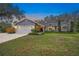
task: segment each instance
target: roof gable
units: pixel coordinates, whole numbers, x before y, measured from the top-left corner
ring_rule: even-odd
[[[35,25],[33,24],[35,23],[30,20],[25,19],[17,23],[15,24],[17,25]]]

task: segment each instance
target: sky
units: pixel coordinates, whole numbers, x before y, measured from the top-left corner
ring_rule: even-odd
[[[42,19],[47,16],[50,15],[58,15],[64,13],[69,13],[76,10],[79,10],[79,4],[77,3],[17,3],[14,5],[16,5],[22,10],[23,10],[26,15],[32,17],[33,18]]]

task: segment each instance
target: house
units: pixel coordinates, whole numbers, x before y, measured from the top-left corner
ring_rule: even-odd
[[[22,20],[14,24],[15,29],[16,27],[16,32],[19,33],[26,33],[26,31],[31,31],[31,29],[34,29],[35,23],[31,20],[26,19]]]
[[[35,29],[36,31],[38,31],[38,32],[44,32],[44,31],[54,31],[57,32],[59,27],[58,27],[58,22],[56,20],[48,20],[48,21],[41,20],[41,21],[33,21],[33,20],[26,19],[26,18],[22,20],[19,21],[11,25],[15,28],[17,33],[21,33],[22,32],[22,33],[26,33],[27,30],[32,30],[32,29]],[[65,20],[61,22],[61,31],[65,31],[66,32],[66,31],[70,31],[70,27],[72,26],[70,24],[71,21],[70,20]],[[14,30],[12,28],[10,28],[11,30]],[[8,29],[9,29],[9,28]],[[10,31],[10,30],[9,31]]]
[[[17,34],[18,33],[23,32],[21,33],[26,33],[27,30],[31,30],[34,29],[39,32],[49,31],[53,31],[58,32],[58,27],[59,29],[58,22],[58,21],[53,19],[51,20],[43,21],[45,20],[37,21],[30,20],[26,18],[24,18],[24,19],[17,22],[11,25],[16,29]],[[65,20],[61,22],[61,31],[66,31],[64,32],[69,31],[70,31],[71,23],[70,25],[71,20],[65,19]],[[12,29],[11,27],[10,29]]]
[[[59,23],[55,20],[47,21],[41,20],[43,21],[39,21],[40,24],[44,26],[44,31],[53,31],[58,32],[58,27],[59,29],[58,24]],[[61,22],[61,31],[68,32],[66,31],[70,31],[71,23],[70,25],[71,20],[65,20]]]
[[[27,28],[31,27],[30,28],[30,29],[34,28],[34,24],[35,26],[34,22],[30,21],[32,20],[25,19],[21,21],[16,23],[15,26],[17,28],[24,28],[22,27]]]

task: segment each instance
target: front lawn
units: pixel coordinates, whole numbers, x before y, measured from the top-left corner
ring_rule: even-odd
[[[42,35],[29,35],[19,38],[16,39],[8,42],[6,42],[2,44],[0,44],[0,55],[22,55],[20,56],[25,55],[23,56],[27,55],[28,57],[28,55],[33,56],[37,56],[38,54],[38,56],[42,55],[43,57],[43,55],[47,56],[45,55],[49,56],[53,55],[52,56],[56,55],[60,56],[61,55],[79,55],[79,34],[77,33],[78,34],[74,33],[46,33]]]

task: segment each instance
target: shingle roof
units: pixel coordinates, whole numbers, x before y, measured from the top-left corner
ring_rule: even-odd
[[[32,20],[25,19],[17,23],[15,24],[17,25],[34,25],[34,22],[30,21]]]

